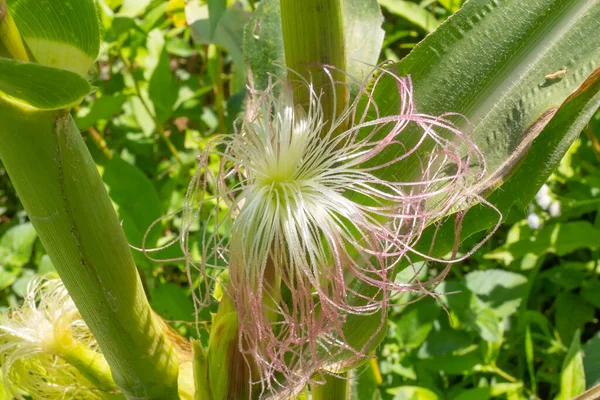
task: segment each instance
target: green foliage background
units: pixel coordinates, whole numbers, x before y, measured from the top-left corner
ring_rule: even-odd
[[[513,210],[495,237],[466,262],[453,266],[447,279],[437,290],[440,296],[413,303],[414,295],[399,296],[390,317],[388,336],[374,359],[362,366],[353,379],[356,399],[478,400],[483,399],[569,399],[600,382],[600,337],[598,320],[600,305],[600,112],[577,140],[547,184],[548,191],[525,210]],[[140,247],[149,224],[181,208],[189,180],[195,169],[197,152],[217,133],[230,133],[243,108],[245,73],[242,49],[244,26],[256,4],[251,0],[241,1],[209,18],[207,5],[191,1],[187,14],[197,16],[188,28],[183,0],[98,0],[104,30],[102,55],[90,78],[96,89],[73,114],[97,163],[131,244]],[[32,276],[55,271],[0,164],[0,304],[2,309],[19,303]],[[381,60],[399,61],[411,48],[461,6],[461,0],[420,1],[378,0],[384,9],[386,35]],[[184,335],[196,337],[194,310],[182,264],[175,262],[154,263],[136,252],[136,260],[153,308]],[[158,247],[176,235],[181,222],[177,215],[158,224],[146,237],[147,247]],[[434,276],[441,266],[417,266],[422,279]],[[215,307],[208,307],[197,318],[207,324]],[[158,253],[158,258],[177,258],[177,248]],[[483,234],[464,242],[464,252],[482,239]],[[548,202],[560,204],[560,215],[549,211]],[[200,338],[206,341],[207,333],[201,329]]]

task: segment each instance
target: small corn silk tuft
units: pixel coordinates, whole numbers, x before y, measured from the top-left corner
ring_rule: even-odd
[[[402,261],[410,263],[410,254],[436,260],[414,249],[425,227],[466,206],[476,197],[468,188],[485,174],[485,163],[481,153],[467,135],[451,120],[466,121],[457,114],[434,116],[421,114],[414,108],[412,83],[409,77],[400,77],[383,68],[376,68],[364,82],[354,82],[345,88],[356,93],[337,115],[325,115],[321,102],[323,92],[290,70],[289,80],[272,77],[265,91],[250,89],[247,111],[239,129],[233,135],[220,137],[211,142],[199,157],[199,164],[187,196],[180,241],[191,279],[198,271],[209,286],[212,269],[228,267],[231,281],[227,289],[239,314],[239,348],[258,372],[257,382],[265,393],[281,392],[309,383],[315,372],[334,363],[338,356],[349,351],[360,358],[366,356],[364,349],[351,346],[345,336],[343,326],[349,315],[382,315],[380,331],[384,325],[385,311],[395,293],[408,291],[433,295],[430,288],[441,280],[444,274],[430,282],[420,282],[417,278],[407,283],[394,283],[394,271]],[[374,91],[384,79],[397,89],[398,106],[393,115],[383,116],[373,98]],[[192,257],[190,231],[200,223],[200,256]],[[293,104],[295,90],[308,91],[310,100],[305,108]],[[335,81],[331,69],[324,67],[332,85],[346,85]],[[370,289],[370,294],[356,290],[357,282]],[[196,296],[198,308],[208,300],[205,296]],[[398,171],[404,171],[402,180],[394,178]],[[208,286],[200,292],[209,293]]]
[[[25,394],[35,399],[102,399],[101,393],[73,366],[58,355],[59,349],[80,344],[93,351],[98,351],[98,347],[91,333],[78,312],[66,289],[59,279],[34,279],[29,283],[23,305],[14,309],[8,309],[2,314],[0,322],[0,359],[5,390],[9,396],[22,400]]]

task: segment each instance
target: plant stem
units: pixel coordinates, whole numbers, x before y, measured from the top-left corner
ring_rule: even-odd
[[[80,343],[67,347],[64,347],[57,353],[64,359],[80,371],[82,375],[101,391],[110,393],[119,391],[114,382],[108,365],[102,355],[91,350]]]
[[[215,45],[209,45],[208,50],[208,60],[212,67],[210,70],[212,70],[213,80],[213,90],[215,97],[215,106],[217,111],[218,123],[218,131],[221,133],[226,133],[225,118],[225,99],[223,75],[223,55],[221,50]]]
[[[68,111],[42,111],[24,107],[0,98],[0,157],[31,221],[44,246],[81,314],[97,340],[110,366],[114,381],[129,399],[178,399],[177,385],[178,363],[173,347],[154,318],[143,289],[129,246],[104,185],[90,154]]]
[[[313,385],[311,392],[312,400],[348,400],[350,394],[349,385],[350,381],[347,373],[342,375],[337,376],[326,374],[324,376],[325,383],[322,385]]]
[[[287,67],[294,71],[303,78],[313,82],[316,92],[323,91],[321,102],[326,119],[338,114],[345,108],[348,100],[348,90],[344,84],[347,80],[344,72],[346,68],[346,55],[344,35],[342,0],[281,0],[281,13],[286,63]],[[290,78],[295,89],[295,102],[305,107],[309,105],[309,93],[306,89],[298,90],[303,85],[293,83],[298,77],[290,73]],[[330,78],[323,69],[324,65],[334,67]],[[333,88],[331,80],[336,82]]]
[[[2,42],[12,57],[13,59],[21,61],[29,61],[29,59],[24,43],[16,25],[6,5],[6,0],[0,0],[0,42]]]
[[[96,146],[103,154],[108,160],[112,159],[113,155],[111,151],[108,147],[106,142],[102,135],[95,127],[91,126],[88,130],[91,137]]]

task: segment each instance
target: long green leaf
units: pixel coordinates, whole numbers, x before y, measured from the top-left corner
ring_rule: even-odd
[[[0,58],[0,96],[4,96],[23,104],[43,110],[67,109],[79,103],[90,91],[90,86],[86,80],[73,72],[32,63],[25,63],[5,58]]]
[[[563,363],[561,374],[561,379],[560,392],[556,399],[557,400],[569,400],[577,396],[585,391],[585,377],[583,363],[583,357],[580,345],[580,333],[578,330],[574,336],[568,352]]]
[[[473,138],[488,160],[488,173],[477,189],[481,192],[497,187],[512,174],[512,178],[488,199],[503,212],[515,204],[526,205],[549,175],[567,149],[600,105],[600,88],[595,71],[600,64],[600,45],[594,35],[600,28],[600,0],[533,0],[525,3],[519,0],[494,1],[473,0],[429,36],[395,68],[401,76],[411,74],[414,84],[415,101],[419,111],[436,115],[455,111],[466,116],[473,125]],[[362,318],[350,316],[348,320],[347,340],[359,347],[371,340],[370,348],[378,343],[374,335],[382,316]],[[442,256],[452,249],[455,239],[455,224],[452,218],[437,231],[433,226],[420,239],[421,250],[428,251],[435,236],[434,256]],[[462,238],[493,226],[498,220],[498,214],[488,207],[479,206],[467,213],[462,226]],[[391,79],[378,86],[375,98],[382,114],[392,114],[398,110],[399,98],[393,96],[395,83]],[[388,179],[404,180],[417,177],[418,165],[404,165],[402,169],[389,168],[383,172]],[[548,80],[545,76],[564,68],[568,71],[557,79]],[[370,293],[373,289],[364,285],[355,288],[359,294]],[[416,138],[419,132],[408,130],[402,133],[406,141],[412,134]],[[390,159],[397,154],[384,154],[383,159]]]
[[[8,0],[8,7],[20,32],[24,38],[31,52],[39,64],[70,70],[86,77],[88,71],[98,54],[100,45],[100,34],[97,15],[96,5],[93,0]]]

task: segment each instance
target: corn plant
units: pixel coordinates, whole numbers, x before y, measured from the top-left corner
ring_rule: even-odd
[[[183,224],[177,237],[161,247],[129,245],[94,161],[70,114],[92,90],[88,75],[101,49],[98,7],[94,0],[0,0],[0,158],[60,278],[33,281],[21,307],[4,313],[0,323],[0,362],[7,391],[16,398],[185,399],[303,398],[347,399],[352,371],[369,360],[385,334],[385,323],[393,298],[404,291],[438,298],[435,288],[453,265],[468,258],[482,243],[460,254],[460,242],[481,231],[490,236],[512,208],[526,207],[600,105],[600,46],[595,35],[600,29],[600,0],[470,0],[399,62],[378,62],[383,38],[381,10],[376,0],[262,0],[244,28],[244,57],[234,58],[239,79],[245,74],[246,106],[231,134],[216,137],[199,155],[180,216]],[[187,272],[197,315],[215,299],[220,303],[211,323],[208,346],[182,337],[152,311],[136,268],[134,252],[141,252],[154,261],[169,246],[178,247]],[[205,6],[189,3],[186,17],[196,41],[218,41],[224,19],[232,9],[224,0],[209,0]],[[419,280],[419,262],[442,265],[440,275],[428,281]],[[164,110],[146,108],[158,123]],[[412,272],[409,280],[396,279],[400,271]],[[196,234],[202,239],[198,250],[192,244]]]

